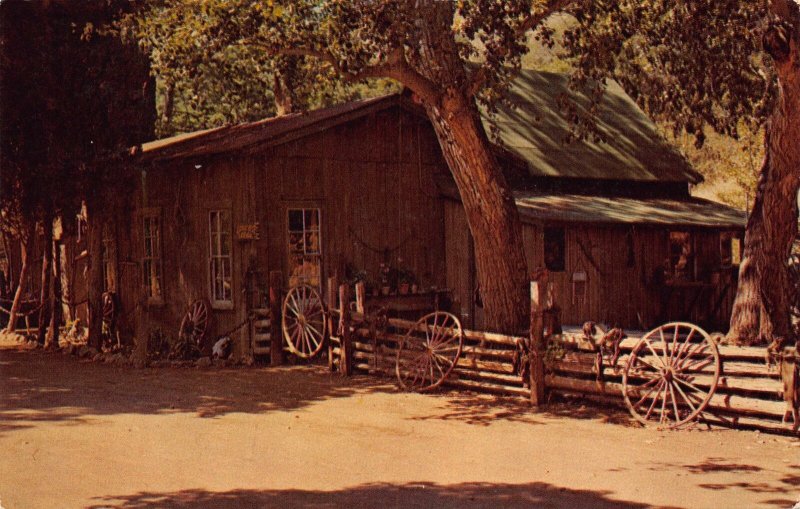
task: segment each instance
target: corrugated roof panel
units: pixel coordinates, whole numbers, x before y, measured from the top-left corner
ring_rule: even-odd
[[[651,198],[651,199],[578,195],[570,194],[566,195],[521,193],[515,193],[515,198],[521,217],[530,220],[548,222],[611,223],[664,225],[696,227],[744,228],[746,221],[745,213],[719,203],[697,198],[682,200]]]
[[[568,95],[579,108],[588,104],[589,99],[584,95],[570,91],[567,75],[527,70],[522,70],[505,96],[513,106],[501,104],[495,117],[484,116],[484,124],[491,133],[491,124],[496,127],[501,145],[527,161],[531,176],[543,176],[640,181],[678,181],[701,182],[702,178],[677,151],[660,136],[656,127],[617,83],[611,81],[599,106],[597,127],[606,140],[599,142],[584,140],[565,142],[570,132],[570,125],[559,109],[558,98]]]

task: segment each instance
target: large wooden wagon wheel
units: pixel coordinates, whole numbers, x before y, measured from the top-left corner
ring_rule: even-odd
[[[436,311],[420,318],[399,344],[396,360],[396,373],[400,386],[406,390],[421,392],[431,390],[441,385],[456,365],[461,354],[463,346],[463,332],[459,318],[448,312]]]
[[[623,391],[626,404],[634,418],[646,425],[654,425],[664,428],[676,428],[697,418],[705,409],[715,392],[721,369],[720,358],[716,344],[706,332],[693,324],[682,322],[673,322],[661,326],[647,333],[632,350],[623,375]]]
[[[190,342],[199,348],[201,347],[207,332],[209,320],[209,307],[207,302],[201,299],[193,302],[188,308],[181,322],[179,333],[179,337]]]
[[[283,335],[291,352],[302,358],[314,358],[322,349],[328,332],[328,322],[323,302],[317,290],[307,285],[299,285],[290,289],[284,300],[282,312],[283,317],[282,324]]]

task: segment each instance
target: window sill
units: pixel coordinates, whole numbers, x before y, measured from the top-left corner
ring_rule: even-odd
[[[218,301],[211,301],[211,307],[213,310],[230,311],[234,309],[234,305],[233,302],[229,302],[225,301],[222,302]]]

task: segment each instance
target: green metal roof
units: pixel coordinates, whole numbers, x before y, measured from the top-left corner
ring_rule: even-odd
[[[521,218],[530,222],[564,222],[668,225],[690,227],[706,227],[739,229],[744,228],[746,221],[745,213],[720,203],[693,197],[681,200],[656,198],[638,198],[595,196],[568,194],[563,195],[526,193],[516,192],[515,199]]]
[[[688,162],[660,136],[654,124],[616,82],[610,82],[599,106],[597,128],[607,138],[603,142],[582,141],[564,142],[570,131],[570,124],[559,109],[559,98],[568,95],[580,109],[590,102],[586,95],[570,91],[567,75],[528,70],[522,70],[505,95],[514,106],[500,105],[496,117],[492,120],[484,111],[483,118],[487,131],[491,132],[491,125],[496,126],[502,146],[525,161],[531,176],[669,182],[687,181],[693,183],[702,182],[702,176],[691,168]]]

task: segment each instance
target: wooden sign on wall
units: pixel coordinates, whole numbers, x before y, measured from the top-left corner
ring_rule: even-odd
[[[237,225],[237,239],[241,241],[254,240],[260,240],[259,223],[257,222],[253,224],[243,224]]]

